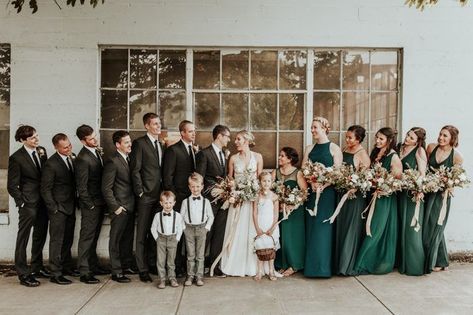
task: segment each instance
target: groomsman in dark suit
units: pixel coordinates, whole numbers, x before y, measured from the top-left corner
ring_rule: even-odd
[[[122,283],[130,282],[130,279],[123,274],[123,243],[128,241],[128,237],[134,237],[126,234],[133,233],[127,228],[133,215],[135,199],[132,186],[129,153],[131,152],[132,144],[131,139],[128,132],[122,130],[115,132],[112,136],[113,142],[117,150],[105,165],[102,178],[102,192],[110,213],[111,223],[110,230],[109,249],[110,261],[112,268],[112,280]]]
[[[9,194],[14,198],[16,206],[19,208],[19,220],[15,251],[15,267],[21,284],[30,287],[39,286],[40,282],[36,280],[36,277],[50,277],[50,273],[46,271],[43,265],[43,258],[42,253],[47,235],[48,223],[47,210],[40,194],[41,171],[47,159],[46,151],[43,147],[39,146],[39,138],[36,131],[32,126],[24,125],[18,128],[15,134],[15,140],[22,143],[24,145],[9,157],[7,187]],[[32,227],[33,229],[31,257],[31,268],[28,267],[26,250],[30,234]]]
[[[196,171],[204,177],[204,197],[210,200],[213,199],[210,192],[211,187],[217,183],[219,178],[224,178],[227,174],[227,166],[226,157],[223,148],[226,147],[230,139],[230,129],[226,126],[218,125],[214,127],[212,134],[213,136],[213,143],[209,146],[199,152],[196,157],[197,166]],[[209,255],[210,263],[213,263],[222,250],[225,232],[228,211],[221,209],[222,202],[212,203],[213,214],[215,218],[212,228],[208,237],[210,253]],[[219,268],[215,268],[215,275],[222,276],[223,274]]]
[[[72,283],[69,279],[65,278],[64,275],[79,276],[79,273],[73,268],[72,264],[71,249],[74,237],[75,217],[75,212],[77,196],[74,173],[75,169],[73,159],[75,158],[72,153],[72,146],[67,136],[62,133],[58,133],[51,139],[56,151],[46,162],[42,170],[41,187],[41,194],[47,206],[50,220],[50,229],[49,262],[52,275],[50,281],[54,283],[64,285]]]
[[[157,273],[156,263],[157,259],[156,254],[156,243],[152,235],[150,230],[153,219],[156,212],[159,207],[159,201],[162,185],[162,176],[163,148],[158,140],[161,133],[161,125],[160,118],[154,113],[148,113],[143,116],[143,123],[147,133],[133,142],[131,155],[130,154],[133,189],[137,199],[136,207],[137,215],[136,250],[136,260],[139,271],[139,277],[142,282],[152,282],[149,272]]]
[[[94,275],[101,275],[109,273],[99,266],[96,250],[97,243],[100,233],[106,207],[104,199],[101,190],[103,166],[102,152],[99,149],[99,142],[96,134],[91,126],[85,125],[80,125],[76,131],[76,135],[83,145],[83,147],[75,160],[75,175],[81,213],[81,223],[80,234],[78,244],[78,263],[80,274],[80,281],[85,283],[92,284],[100,282]]]
[[[188,178],[195,170],[196,163],[194,150],[195,132],[195,126],[191,121],[185,120],[179,123],[179,129],[181,137],[180,141],[172,145],[167,148],[164,157],[164,163],[163,182],[164,190],[171,190],[176,196],[176,200],[175,209],[180,210],[182,201],[191,195],[188,185]],[[182,244],[185,242],[181,239],[178,245],[176,257],[176,271],[178,275],[183,275],[186,267],[186,261],[185,257],[182,253]]]

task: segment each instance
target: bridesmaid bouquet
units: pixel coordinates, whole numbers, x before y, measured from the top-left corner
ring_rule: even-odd
[[[334,176],[332,167],[327,167],[319,162],[315,162],[307,161],[302,167],[302,172],[306,181],[310,184],[317,184],[315,204],[313,210],[305,208],[311,216],[317,216],[317,211],[318,203],[322,192],[324,188],[334,183]]]
[[[308,194],[307,190],[301,189],[298,187],[291,188],[280,181],[276,181],[273,185],[273,190],[278,197],[279,203],[282,204],[283,210],[283,217],[278,223],[288,218],[293,209],[295,209],[302,205],[307,199]],[[288,205],[290,209],[287,208]]]
[[[412,196],[411,200],[416,203],[415,208],[414,215],[409,226],[413,227],[417,233],[420,229],[419,217],[420,209],[420,202],[424,199],[419,197],[421,194],[438,189],[438,185],[435,177],[429,176],[423,176],[420,171],[413,169],[406,169],[403,173],[401,179],[402,190],[404,190],[411,194]],[[429,184],[429,186],[426,185]]]
[[[232,205],[236,206],[240,205],[243,201],[255,201],[259,191],[259,184],[257,180],[254,175],[248,172],[239,177],[238,181],[228,176],[213,186],[211,190],[211,194],[214,199],[212,202],[216,202],[219,200],[223,201],[222,209],[228,209]]]

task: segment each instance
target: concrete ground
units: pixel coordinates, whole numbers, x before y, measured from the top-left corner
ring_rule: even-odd
[[[403,314],[473,314],[473,264],[462,264],[456,263],[451,265],[450,270],[419,277],[403,276],[396,272],[382,276],[336,277],[329,279],[308,279],[298,275],[288,278],[279,279],[274,282],[264,279],[257,283],[250,278],[206,278],[205,287],[186,287],[158,289],[156,281],[151,284],[140,283],[138,276],[132,276],[132,283],[122,284],[111,281],[108,276],[99,277],[102,282],[96,285],[86,285],[75,279],[73,285],[61,286],[43,280],[39,288],[29,288],[19,285],[17,278],[0,276],[0,314],[111,314],[115,315],[126,314],[270,314]]]

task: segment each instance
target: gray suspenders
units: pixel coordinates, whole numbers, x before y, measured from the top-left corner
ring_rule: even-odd
[[[204,197],[200,197],[202,198],[202,215],[201,222],[204,223],[205,212],[205,208],[206,202],[204,201],[206,201]],[[190,199],[192,197],[187,198],[187,214],[188,212],[189,223],[192,224],[192,222],[190,210]]]
[[[174,210],[173,212],[173,219],[172,234],[175,234],[175,230],[176,224],[175,226],[176,220],[176,214]],[[163,215],[161,210],[160,215],[160,223],[162,234],[165,234],[163,223]]]

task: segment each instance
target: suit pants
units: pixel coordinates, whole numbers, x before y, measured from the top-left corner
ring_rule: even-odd
[[[49,232],[50,236],[49,253],[49,263],[52,275],[54,276],[58,276],[62,275],[64,270],[69,270],[73,269],[72,262],[71,249],[74,237],[75,217],[75,212],[69,215],[59,211],[55,213],[50,213],[50,227]]]
[[[27,275],[31,273],[31,269],[27,266],[27,256],[26,252],[27,246],[29,239],[31,230],[35,224],[38,212],[38,207],[27,204],[23,205],[25,206],[19,208],[19,219],[15,250],[15,268],[17,272],[18,276],[23,276]]]
[[[96,206],[92,209],[81,209],[81,226],[78,244],[78,264],[81,275],[88,275],[98,268],[98,259],[96,251],[97,243],[100,233],[104,217],[105,206]]]
[[[153,219],[159,205],[159,201],[143,202],[140,198],[137,203],[137,220],[136,243],[136,261],[139,272],[148,272],[150,266],[154,267],[156,263],[156,242],[153,237],[150,230]]]
[[[120,256],[121,262],[123,269],[132,268],[136,268],[136,263],[135,258],[133,254],[134,239],[135,233],[135,213],[127,212],[128,220],[125,228],[125,232],[122,239],[120,243]]]
[[[110,228],[109,249],[109,253],[112,270],[112,274],[117,274],[122,273],[123,268],[123,258],[124,254],[122,253],[123,247],[124,249],[123,243],[128,241],[129,237],[126,233],[130,233],[129,229],[129,225],[130,219],[134,214],[133,213],[129,214],[125,212],[122,212],[118,215],[112,213],[110,214],[111,218]]]
[[[209,244],[210,250],[209,259],[210,257],[210,263],[211,265],[222,251],[225,233],[226,223],[228,214],[228,210],[218,209],[214,214],[214,221],[209,236],[210,240]]]
[[[194,225],[186,224],[186,229],[184,230],[186,246],[187,254],[187,272],[188,276],[192,276],[203,277],[204,271],[204,259],[206,238],[207,234],[207,230],[205,227],[206,223],[202,223],[204,224]]]
[[[158,275],[161,281],[168,279],[176,279],[175,266],[175,261],[177,246],[178,242],[175,235],[169,235],[159,234],[157,241],[157,263]],[[165,273],[167,268],[167,274]]]

